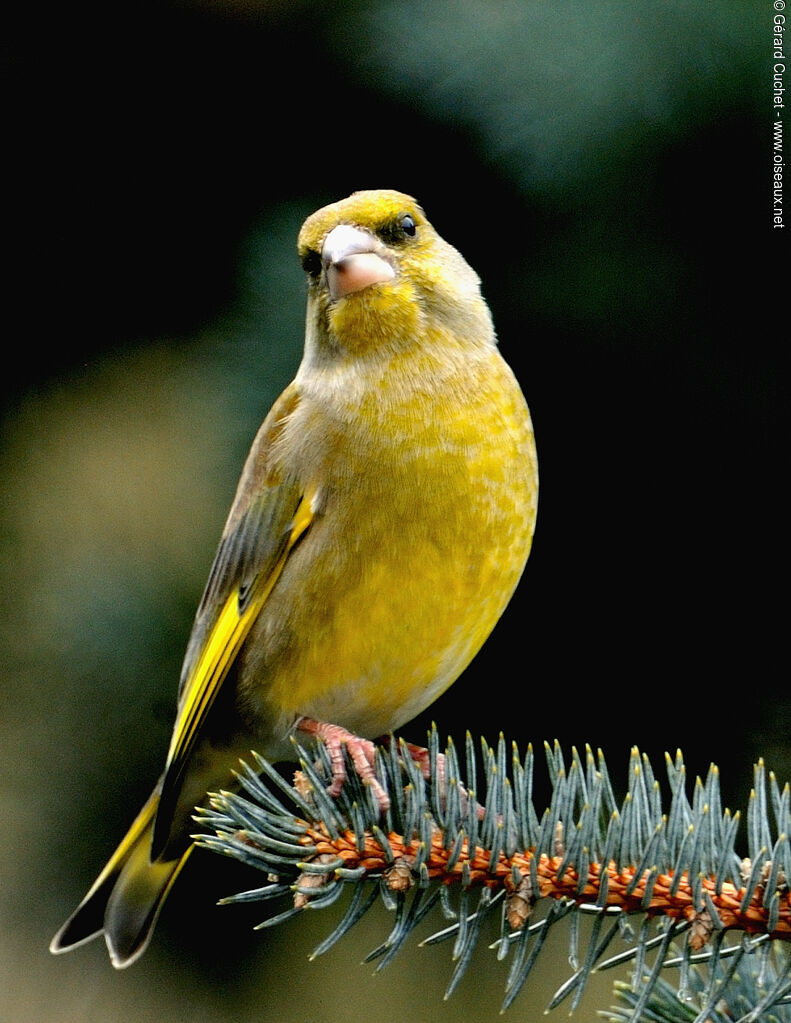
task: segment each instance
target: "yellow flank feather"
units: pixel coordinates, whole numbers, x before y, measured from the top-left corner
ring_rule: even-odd
[[[52,944],[60,952],[103,930],[114,966],[126,966],[143,952],[165,898],[189,854],[192,809],[212,789],[231,786],[237,760],[254,749],[271,760],[289,758],[295,728],[316,736],[324,723],[368,739],[398,728],[424,709],[458,677],[485,641],[519,582],[531,546],[537,509],[538,473],[530,414],[518,384],[498,352],[492,321],[476,275],[456,249],[440,238],[415,200],[397,191],[360,192],[316,212],[304,224],[297,243],[308,284],[305,352],[296,377],[270,411],[250,449],[188,644],[167,764],[155,792],[82,904]]]

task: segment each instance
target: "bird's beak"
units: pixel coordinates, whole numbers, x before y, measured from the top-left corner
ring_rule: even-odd
[[[381,245],[371,233],[359,227],[342,224],[331,230],[325,239],[321,253],[330,295],[333,301],[377,283],[388,281],[395,276],[395,268],[380,254]]]

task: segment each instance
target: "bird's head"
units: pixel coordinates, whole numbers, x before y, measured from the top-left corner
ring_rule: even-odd
[[[489,312],[480,294],[479,279],[460,254],[437,234],[417,202],[411,196],[392,190],[361,191],[317,211],[306,220],[299,234],[298,252],[309,283],[307,344],[326,358],[334,353],[353,357],[390,352],[430,342],[433,330],[449,333],[467,343],[494,342]]]

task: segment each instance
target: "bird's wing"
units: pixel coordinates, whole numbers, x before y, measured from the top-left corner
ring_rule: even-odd
[[[178,709],[164,773],[152,843],[152,857],[156,857],[166,845],[184,774],[198,737],[226,677],[250,629],[276,583],[289,555],[312,521],[311,494],[306,493],[298,480],[272,470],[268,465],[270,445],[298,400],[291,388],[276,403],[259,432],[251,452],[201,600],[187,650],[180,687]]]

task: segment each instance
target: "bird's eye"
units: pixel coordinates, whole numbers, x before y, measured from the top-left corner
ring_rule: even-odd
[[[321,255],[316,251],[312,249],[308,249],[302,257],[302,267],[306,274],[313,278],[318,277],[321,271],[322,265]]]
[[[416,233],[416,224],[412,216],[407,213],[400,218],[400,227],[403,234],[409,237],[414,237]]]
[[[388,221],[380,226],[377,233],[380,238],[385,244],[397,246],[404,243],[406,239],[415,237],[417,230],[417,226],[413,215],[402,213],[393,219]]]

